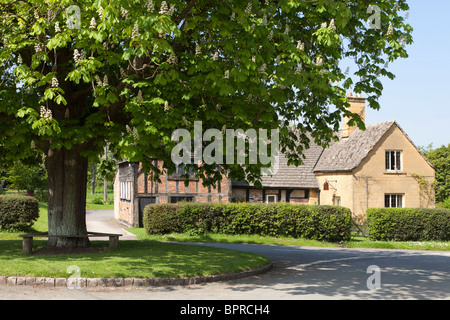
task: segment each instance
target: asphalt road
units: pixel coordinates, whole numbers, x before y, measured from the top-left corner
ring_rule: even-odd
[[[274,268],[267,273],[238,280],[186,286],[135,288],[120,288],[84,289],[70,290],[66,288],[35,288],[27,286],[0,286],[0,299],[93,300],[99,299],[116,300],[274,300],[330,299],[371,300],[381,299],[398,300],[410,299],[414,300],[443,299],[450,300],[450,252],[398,250],[318,248],[286,246],[227,244],[197,244],[218,246],[238,250],[252,251],[267,256],[274,264]],[[108,224],[108,228],[114,228],[114,224],[105,213],[104,219]]]

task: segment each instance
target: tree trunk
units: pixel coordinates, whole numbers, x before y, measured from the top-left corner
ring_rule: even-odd
[[[70,150],[62,148],[59,150],[49,150],[46,159],[46,167],[48,174],[48,186],[49,190],[48,207],[48,225],[49,235],[48,246],[53,247],[64,247],[68,248],[81,247],[88,247],[90,243],[88,238],[79,238],[61,237],[59,236],[87,235],[86,220],[86,203],[87,181],[88,159],[80,155],[80,148],[75,147]],[[59,237],[51,237],[56,234]]]

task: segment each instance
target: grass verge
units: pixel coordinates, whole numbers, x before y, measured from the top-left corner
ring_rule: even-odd
[[[157,278],[199,276],[233,273],[267,265],[270,261],[263,256],[251,253],[217,248],[159,242],[147,240],[135,241],[120,241],[119,248],[114,250],[106,249],[100,253],[91,253],[62,255],[26,255],[21,253],[22,245],[20,240],[2,240],[0,244],[0,275],[19,276],[69,277],[68,267],[75,265],[81,270],[80,276],[88,278],[113,277]],[[92,241],[92,247],[107,247],[109,242],[101,241]],[[45,246],[47,242],[43,240],[37,240],[35,250]]]
[[[372,241],[363,237],[354,237],[351,241],[338,243],[333,243],[315,240],[303,239],[298,239],[286,237],[273,237],[253,235],[233,235],[215,234],[195,235],[179,234],[175,233],[163,235],[148,235],[143,228],[127,228],[128,231],[135,234],[139,240],[166,241],[179,242],[197,242],[228,243],[242,243],[257,244],[280,245],[305,246],[312,247],[329,247],[352,248],[398,249],[409,250],[423,250],[446,251],[450,251],[450,242],[428,241],[408,241],[404,242],[390,241]]]

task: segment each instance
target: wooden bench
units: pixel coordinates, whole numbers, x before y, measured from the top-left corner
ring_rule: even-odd
[[[52,235],[51,237],[69,238],[100,237],[109,237],[109,248],[115,249],[118,248],[119,235],[120,237],[123,234],[98,233],[100,232],[87,232],[87,235]],[[32,253],[33,243],[33,237],[44,237],[49,238],[48,232],[39,232],[41,233],[27,234],[23,234],[18,236],[23,238],[22,242],[23,248],[23,252],[28,254]]]

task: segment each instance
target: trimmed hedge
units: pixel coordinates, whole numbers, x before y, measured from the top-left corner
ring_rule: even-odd
[[[31,227],[39,217],[39,203],[34,197],[17,195],[0,195],[0,229],[5,230],[15,230],[24,231],[30,229]]]
[[[446,209],[412,208],[376,208],[367,210],[368,223],[369,227],[369,236],[371,240],[394,241],[450,241],[450,210]]]
[[[352,215],[350,210],[342,207],[330,206],[298,205],[282,203],[274,204],[232,203],[227,204],[219,203],[179,203],[177,204],[154,204],[146,206],[143,219],[145,231],[149,234],[165,234],[173,232],[182,232],[194,235],[207,233],[242,234],[255,234],[269,236],[291,236],[291,237],[330,241],[346,241],[351,239]]]

